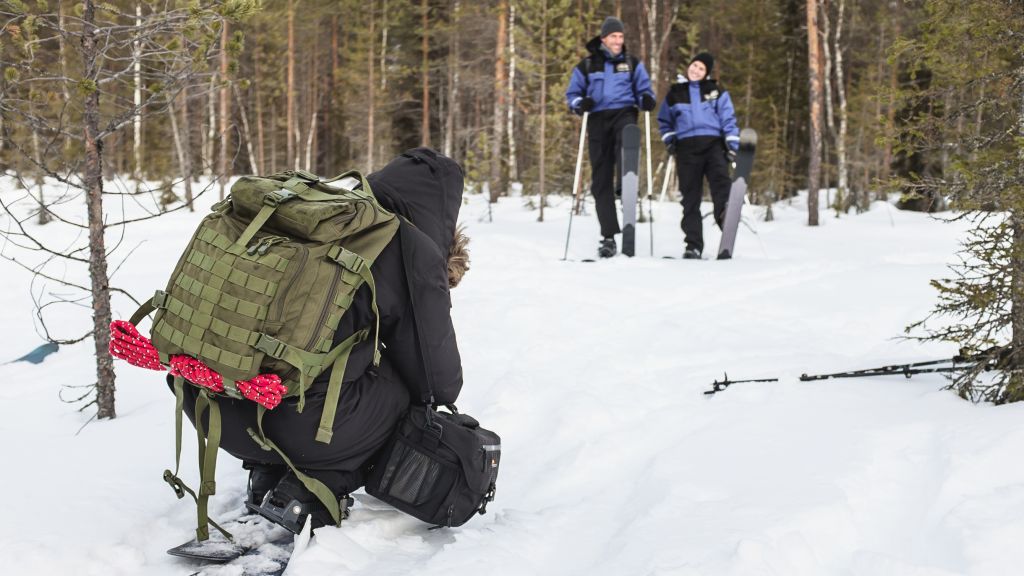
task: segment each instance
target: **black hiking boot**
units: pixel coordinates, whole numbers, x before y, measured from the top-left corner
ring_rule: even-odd
[[[614,256],[617,252],[617,246],[614,238],[603,238],[599,244],[598,255],[601,258],[609,258]]]
[[[310,527],[314,530],[323,526],[335,524],[333,518],[323,503],[307,489],[293,472],[288,471],[272,489],[267,491],[260,502],[256,504],[247,503],[247,508],[296,534],[300,533],[308,516],[312,519]],[[347,518],[354,500],[346,494],[339,497],[341,508],[341,519]]]
[[[288,470],[286,466],[281,465],[247,462],[243,462],[243,468],[250,471],[248,483],[246,503],[258,506],[261,504],[267,492],[275,487]]]
[[[690,247],[685,250],[683,255],[683,259],[701,259],[701,252],[695,248]]]

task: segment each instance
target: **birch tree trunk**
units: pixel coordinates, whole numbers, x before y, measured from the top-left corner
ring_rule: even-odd
[[[540,91],[540,111],[541,115],[540,124],[539,171],[539,211],[538,222],[544,222],[544,208],[546,201],[546,125],[547,111],[546,107],[547,91],[547,30],[548,26],[547,5],[547,0],[542,1],[542,29],[540,74],[541,78]]]
[[[93,315],[93,338],[97,363],[97,418],[116,418],[115,401],[115,376],[112,359],[109,350],[111,313],[104,234],[102,198],[103,189],[102,156],[103,145],[100,129],[100,91],[94,88],[85,95],[83,106],[85,162],[82,178],[87,191],[87,217],[89,232],[89,267]],[[96,8],[94,0],[83,0],[82,31],[83,80],[96,86],[99,78],[99,48],[96,35]]]
[[[195,211],[193,200],[192,182],[194,174],[192,155],[190,143],[191,131],[191,119],[188,109],[188,85],[182,87],[181,93],[178,97],[180,101],[179,105],[181,112],[181,138],[183,142],[180,167],[182,171],[185,189],[185,202],[191,212]],[[174,129],[177,135],[178,130]]]
[[[44,188],[45,178],[44,162],[42,155],[39,139],[39,129],[34,126],[31,128],[32,134],[31,138],[33,151],[33,160],[37,166],[36,171],[37,200],[39,208],[37,219],[37,223],[41,225],[47,224],[51,219],[51,215],[46,205]]]
[[[372,172],[374,164],[374,131],[375,107],[374,88],[375,88],[373,51],[368,49],[367,54],[368,86],[367,95],[367,155],[366,166],[364,170],[367,173]],[[375,36],[375,1],[371,0],[370,7],[370,18],[369,29],[370,45],[372,46]]]
[[[388,4],[388,0],[383,0],[382,13],[382,29],[380,49],[380,87],[383,94],[387,89],[386,58],[386,53],[388,42],[389,31]]]
[[[138,182],[142,174],[142,117],[141,113],[142,93],[141,62],[141,43],[137,39],[132,41],[133,57],[134,87],[133,101],[135,109],[135,114],[132,121],[133,127],[133,157],[134,161],[132,173],[133,179]],[[142,20],[142,7],[141,2],[136,2],[135,11],[135,26],[141,30]]]
[[[243,131],[242,134],[246,149],[249,162],[250,170],[252,174],[260,174],[257,162],[257,157],[254,150],[249,121],[247,113],[242,96],[237,84],[232,83],[231,87],[237,104]]]
[[[817,8],[818,0],[806,0],[806,10],[808,41],[809,81],[810,109],[810,142],[808,178],[808,225],[813,226],[819,225],[818,202],[818,195],[821,166],[822,124],[822,86]]]
[[[821,33],[820,46],[824,67],[822,72],[824,92],[824,112],[827,138],[823,137],[824,183],[826,188],[830,189],[831,179],[831,166],[830,143],[836,141],[836,131],[834,117],[833,90],[833,58],[831,48],[831,32],[830,5],[829,0],[820,0]],[[837,197],[835,202],[829,204],[838,210],[839,198]],[[830,190],[826,194],[827,199],[830,195]]]
[[[287,29],[286,100],[286,126],[287,134],[286,143],[288,168],[299,169],[296,146],[297,126],[295,115],[295,11],[294,0],[288,0]]]
[[[639,3],[645,31],[646,43],[648,50],[646,64],[656,95],[664,93],[664,86],[672,80],[662,70],[669,38],[673,28],[680,6],[679,0],[644,0]],[[659,18],[659,4],[665,10]]]
[[[422,92],[421,117],[421,146],[430,147],[430,114],[429,91],[429,4],[428,0],[421,0],[421,32],[422,36],[421,45],[422,56],[421,75]]]
[[[505,80],[506,65],[505,60],[508,0],[499,0],[497,12],[497,21],[498,27],[495,54],[494,107],[490,162],[490,202],[496,202],[503,190],[501,175],[501,154],[503,139],[503,130],[505,126],[504,110],[506,93]]]
[[[257,138],[257,169],[256,174],[266,174],[265,144],[264,123],[263,100],[260,88],[259,77],[260,79],[259,57],[253,59],[253,67],[254,75],[252,84],[256,110]]]
[[[460,10],[460,0],[454,0],[452,11],[453,24],[449,39],[448,70],[448,81],[447,108],[445,119],[445,124],[443,148],[443,153],[451,158],[454,146],[458,91],[460,78],[459,67],[459,30],[458,21]]]
[[[846,92],[846,84],[843,55],[842,38],[846,0],[839,0],[836,29],[834,55],[835,53],[836,83],[837,94],[839,101],[839,131],[836,144],[838,171],[838,195],[840,199],[844,199],[841,204],[837,203],[844,211],[849,209],[850,202],[847,198],[849,194],[849,169],[847,157],[848,107]]]
[[[515,102],[516,53],[515,36],[515,0],[511,0],[509,10],[509,22],[508,26],[509,48],[508,91],[506,102],[506,132],[508,136],[508,178],[513,181],[519,181],[516,151],[516,140],[514,128]]]
[[[191,190],[191,177],[188,172],[187,167],[188,165],[187,154],[179,129],[179,125],[176,117],[177,113],[175,106],[174,101],[169,101],[167,111],[171,126],[172,138],[174,143],[176,155],[180,172],[187,191]],[[194,211],[188,197],[185,203],[189,206],[190,211]],[[187,192],[186,197],[191,196]]]
[[[219,154],[217,176],[220,201],[225,198],[225,189],[228,177],[228,156],[227,152],[230,142],[229,122],[230,116],[230,100],[229,91],[230,81],[228,75],[228,22],[225,18],[222,22],[221,32],[220,77],[221,85],[219,96],[220,109],[219,114]]]
[[[882,186],[880,192],[880,200],[887,200],[887,187],[891,172],[891,166],[893,158],[893,147],[892,143],[895,133],[895,119],[896,109],[895,94],[898,87],[898,62],[894,59],[890,64],[889,88],[890,92],[885,128],[885,141],[881,172]],[[890,3],[890,10],[894,13],[891,19],[894,25],[893,38],[898,39],[901,33],[899,19],[895,13],[898,9],[898,3],[894,1]]]
[[[213,161],[214,147],[216,132],[216,109],[215,88],[217,80],[217,74],[211,75],[209,90],[207,92],[207,129],[205,135],[205,141],[203,145],[203,155],[204,173],[208,176],[213,175]]]

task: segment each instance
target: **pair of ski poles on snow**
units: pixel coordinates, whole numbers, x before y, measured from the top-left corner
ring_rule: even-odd
[[[567,260],[573,216],[582,201],[580,181],[583,153],[583,149],[590,111],[585,111],[582,117],[577,156],[573,182],[572,201],[570,205],[570,216],[568,226],[566,242],[562,260]],[[650,251],[652,257],[654,253],[653,232],[653,184],[650,127],[650,111],[645,111],[646,142],[647,184],[647,196],[649,205],[650,241]],[[664,199],[669,173],[667,168],[662,193],[662,200]],[[671,156],[667,165],[667,167],[671,167]]]

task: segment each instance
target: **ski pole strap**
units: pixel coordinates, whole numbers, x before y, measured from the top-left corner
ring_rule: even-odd
[[[276,452],[289,468],[310,492],[314,494],[327,509],[336,525],[340,526],[342,519],[341,506],[339,500],[334,494],[324,483],[301,472],[275,443],[266,437],[263,428],[263,418],[267,409],[260,404],[257,408],[257,431],[250,428],[246,429],[251,437],[262,449]]]

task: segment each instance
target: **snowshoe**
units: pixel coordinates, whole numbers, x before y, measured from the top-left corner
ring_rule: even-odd
[[[307,489],[293,472],[288,471],[280,480],[273,489],[266,492],[259,503],[249,502],[245,503],[248,509],[296,534],[300,533],[308,515],[312,520],[312,530],[334,523],[329,511],[317,497]],[[345,495],[340,498],[343,519],[348,518],[349,508],[354,502],[350,496]]]

